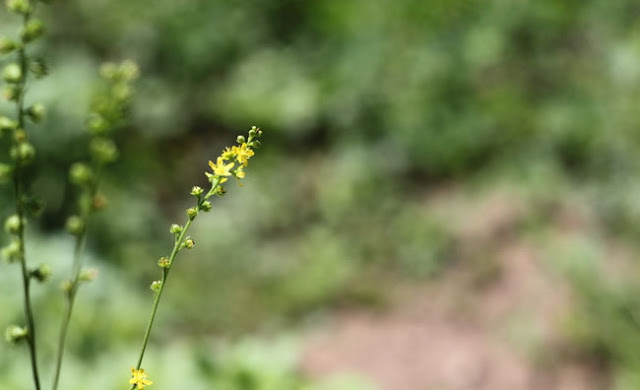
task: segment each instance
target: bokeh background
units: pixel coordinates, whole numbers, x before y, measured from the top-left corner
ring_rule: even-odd
[[[227,197],[216,200],[212,214],[199,217],[193,231],[197,249],[181,255],[169,281],[145,363],[157,390],[182,388],[236,390],[636,389],[640,386],[640,28],[640,3],[633,0],[493,0],[174,1],[68,0],[38,10],[48,26],[47,38],[35,51],[49,62],[50,76],[31,85],[27,100],[46,103],[49,119],[30,129],[38,155],[33,190],[44,197],[47,208],[29,227],[28,260],[52,265],[54,281],[34,289],[46,384],[49,380],[63,299],[58,287],[70,268],[71,239],[61,229],[73,206],[66,178],[69,164],[86,157],[84,122],[100,62],[134,59],[141,67],[128,127],[117,134],[121,158],[107,173],[102,188],[109,201],[90,231],[87,263],[99,270],[99,279],[81,289],[72,326],[61,388],[125,389],[130,366],[134,365],[152,299],[149,283],[158,277],[156,260],[171,248],[170,223],[183,221],[192,184],[205,185],[206,163],[254,124],[264,129],[263,146],[251,162],[243,188],[231,183]],[[0,326],[23,322],[18,268],[0,264]],[[0,389],[29,389],[31,385],[25,349],[1,345],[0,350]],[[0,34],[16,34],[17,18],[1,11]],[[11,187],[1,188],[2,220],[11,213]]]

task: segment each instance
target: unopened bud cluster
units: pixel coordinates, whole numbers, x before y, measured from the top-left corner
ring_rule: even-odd
[[[102,166],[113,162],[117,159],[119,154],[118,149],[111,136],[114,130],[123,125],[130,97],[131,84],[138,75],[137,65],[130,61],[126,61],[121,64],[108,63],[103,65],[100,70],[102,85],[93,95],[87,125],[91,138],[89,142],[90,163],[78,162],[72,165],[69,172],[69,180],[81,190],[78,199],[78,207],[80,211],[80,216],[73,216],[68,219],[66,227],[68,232],[79,237],[86,229],[86,221],[90,213],[106,207],[107,199],[97,191],[99,178],[97,172],[100,172]],[[40,108],[36,106],[29,110],[37,117]]]
[[[125,115],[124,115],[131,96],[132,90],[131,84],[138,77],[139,73],[138,67],[134,62],[127,60],[120,64],[110,63],[103,64],[100,69],[100,75],[104,84],[100,90],[94,95],[91,105],[91,114],[88,121],[88,126],[91,133],[96,136],[107,136],[116,128],[122,126]]]
[[[20,237],[26,223],[26,219],[21,218],[17,215],[10,215],[5,221],[4,228],[5,232],[13,236],[12,240],[10,243],[0,250],[0,252],[5,260],[10,263],[16,262],[20,260],[22,255],[22,251],[20,243],[21,238]]]
[[[0,73],[5,84],[2,95],[5,99],[18,103],[25,92],[25,82],[29,73],[39,78],[46,74],[46,67],[42,61],[33,59],[27,54],[27,46],[42,37],[45,31],[44,22],[32,15],[33,7],[38,0],[6,0],[5,5],[10,12],[22,16],[23,23],[20,30],[15,37],[0,36],[0,55],[5,55],[15,52],[19,52],[14,61],[6,62]],[[41,121],[46,111],[42,104],[36,103],[22,110],[20,116],[24,115],[35,122]],[[0,133],[8,128],[0,125]],[[20,156],[20,152],[15,152],[16,156]],[[15,126],[12,130],[18,129]]]
[[[21,28],[10,36],[0,36],[0,61],[4,64],[0,69],[2,97],[16,105],[16,117],[0,115],[0,137],[8,137],[10,161],[0,163],[0,184],[8,183],[13,179],[15,183],[22,183],[23,168],[35,160],[36,151],[28,136],[26,129],[27,120],[38,123],[44,118],[46,111],[45,106],[40,103],[25,104],[26,82],[30,75],[39,77],[46,73],[44,63],[31,57],[30,44],[41,38],[45,31],[45,24],[33,15],[34,6],[39,0],[5,0],[4,3],[8,11],[16,15],[16,19],[22,20]],[[0,250],[2,257],[10,263],[24,260],[24,246],[23,239],[26,223],[26,215],[37,213],[42,207],[41,201],[25,193],[26,189],[22,189],[21,193],[15,193],[18,200],[17,214],[9,216],[4,223],[4,231],[11,236],[11,241]],[[46,264],[32,270],[24,268],[25,275],[40,281],[46,280],[51,273]],[[19,327],[13,327],[6,337],[16,340],[20,338],[21,332]],[[31,66],[37,63],[41,66]]]

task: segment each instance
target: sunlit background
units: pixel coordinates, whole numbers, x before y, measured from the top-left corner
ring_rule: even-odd
[[[49,386],[63,297],[59,287],[69,271],[73,241],[62,229],[73,205],[66,177],[70,163],[86,157],[84,122],[101,62],[133,59],[141,66],[129,125],[116,135],[121,157],[106,174],[102,189],[109,201],[89,232],[87,263],[99,270],[98,280],[82,287],[72,322],[61,389],[126,389],[130,368],[135,362],[153,297],[148,285],[160,275],[155,261],[171,249],[170,223],[183,223],[192,185],[206,185],[207,162],[254,124],[264,129],[263,146],[252,160],[241,188],[230,182],[227,196],[215,201],[212,212],[197,219],[193,231],[196,249],[180,255],[170,277],[144,365],[155,384],[149,389],[282,390],[636,390],[640,385],[640,3],[634,0],[491,0],[174,1],[68,0],[39,8],[49,33],[37,51],[49,64],[50,76],[31,84],[26,100],[46,103],[48,120],[30,129],[37,152],[37,173],[31,187],[48,205],[40,218],[29,222],[28,261],[52,265],[54,280],[34,291],[45,387]],[[18,267],[4,263],[0,265],[0,328],[23,322]],[[26,348],[0,345],[0,389],[31,389]],[[0,34],[16,34],[18,19],[1,10]],[[12,213],[12,188],[1,187],[1,220]],[[0,159],[8,160],[5,139]],[[12,108],[3,101],[0,112]]]

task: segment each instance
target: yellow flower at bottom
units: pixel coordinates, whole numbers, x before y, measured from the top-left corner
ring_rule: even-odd
[[[142,390],[146,386],[152,385],[153,383],[152,381],[146,380],[147,376],[144,369],[141,369],[137,370],[133,367],[132,366],[131,371],[132,377],[129,382],[129,384],[135,385],[138,389]]]

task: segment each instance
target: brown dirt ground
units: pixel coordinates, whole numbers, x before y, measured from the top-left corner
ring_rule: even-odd
[[[578,360],[560,352],[563,341],[559,330],[571,301],[570,293],[556,275],[544,266],[544,260],[534,245],[510,233],[528,208],[506,194],[497,192],[480,202],[474,202],[462,213],[469,217],[451,226],[461,246],[459,255],[467,260],[458,262],[433,281],[421,285],[399,286],[390,291],[391,309],[384,311],[351,310],[333,315],[326,324],[311,332],[301,364],[302,371],[312,377],[319,378],[341,373],[354,373],[368,378],[384,390],[596,390],[608,388],[604,374],[587,362]],[[431,198],[428,207],[443,210],[452,201],[446,196]],[[570,215],[571,222],[580,216]]]

